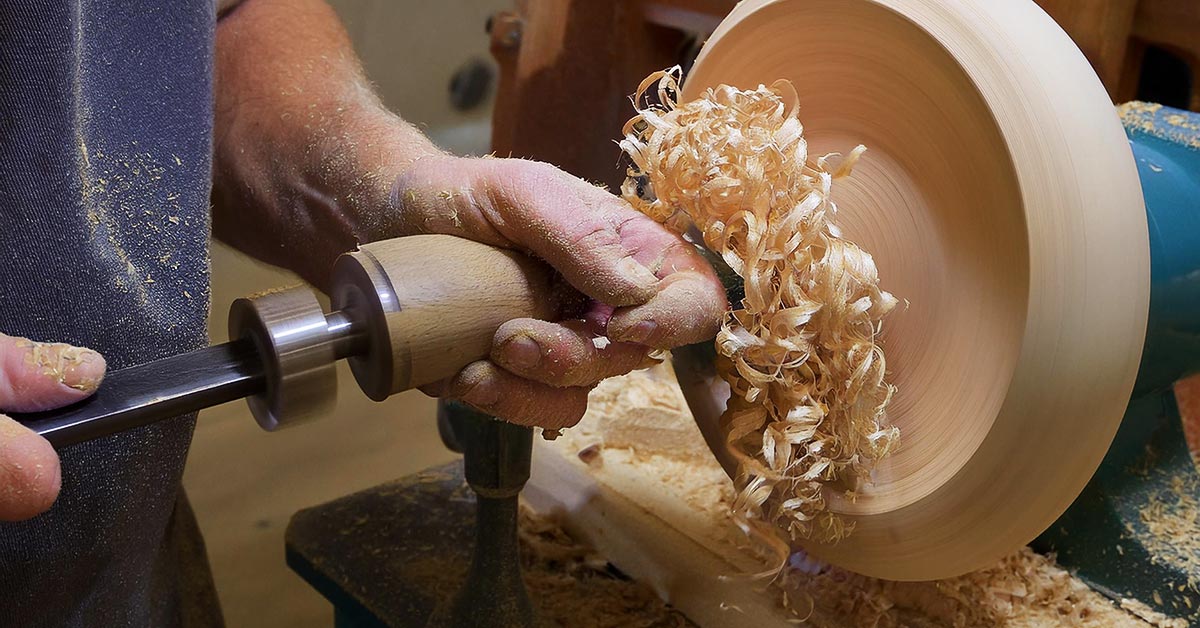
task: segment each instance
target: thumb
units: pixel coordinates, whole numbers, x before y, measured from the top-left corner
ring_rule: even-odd
[[[58,455],[48,441],[32,431],[6,416],[0,414],[0,521],[18,521],[30,518],[47,510],[57,498],[61,485],[61,474]]]
[[[106,365],[104,358],[95,351],[60,343],[43,343],[0,334],[0,411],[21,412],[36,412],[68,405],[91,395],[98,387],[104,376]]]

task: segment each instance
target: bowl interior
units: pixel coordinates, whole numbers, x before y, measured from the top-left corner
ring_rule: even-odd
[[[697,97],[704,88],[724,83],[747,89],[783,78],[792,80],[800,97],[800,117],[813,154],[847,152],[860,142],[869,148],[850,178],[835,183],[836,221],[847,237],[875,256],[883,287],[902,301],[884,322],[882,337],[890,379],[899,388],[888,415],[901,430],[901,448],[877,468],[873,482],[853,504],[830,490],[831,508],[852,515],[897,510],[927,495],[955,475],[981,444],[1000,410],[1018,361],[1028,302],[1029,251],[1022,195],[1006,143],[983,97],[953,57],[922,29],[890,10],[867,0],[787,0],[759,9],[708,45],[684,87],[683,100]]]

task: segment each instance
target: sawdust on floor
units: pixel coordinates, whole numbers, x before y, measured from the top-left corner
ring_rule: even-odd
[[[1196,533],[1200,526],[1200,503],[1197,499],[1200,489],[1193,478],[1174,477],[1171,481],[1171,490],[1150,495],[1146,503],[1139,508],[1139,518],[1150,534],[1141,537],[1153,560],[1184,566],[1187,573],[1200,573],[1200,538]],[[1188,583],[1191,588],[1196,589],[1200,583],[1193,581]]]
[[[535,625],[540,628],[695,628],[685,616],[656,596],[652,589],[625,576],[591,548],[575,540],[561,528],[553,517],[536,513],[522,506],[519,523],[519,539],[523,578],[536,615]],[[409,561],[404,568],[414,581],[422,582],[435,599],[442,601],[430,619],[429,626],[441,626],[447,623],[451,602],[461,586],[467,571],[466,563],[448,563],[443,560],[431,561]]]
[[[1142,619],[1148,623],[1159,628],[1187,628],[1188,624],[1184,619],[1172,618],[1160,612],[1156,611],[1143,602],[1132,599],[1122,599],[1120,603],[1120,607]]]
[[[1146,626],[1145,622],[1122,610],[1046,557],[1025,547],[989,568],[958,577],[931,582],[895,582],[866,577],[830,566],[793,560],[793,566],[777,587],[787,593],[786,604],[798,617],[812,617],[816,625],[867,625],[880,627],[919,626],[1002,626],[1008,628],[1028,628],[1058,626],[1101,627]],[[1164,628],[1178,626],[1163,616],[1151,624]]]
[[[520,530],[523,570],[530,596],[537,601],[541,621],[548,625],[578,628],[659,628],[693,626],[683,615],[663,602],[649,587],[623,577],[592,549],[575,541],[555,521],[522,508]]]
[[[780,605],[791,610],[795,621],[819,626],[1003,626],[1007,628],[1133,626],[1183,627],[1187,622],[1156,613],[1143,604],[1128,599],[1118,605],[1093,590],[1048,558],[1024,547],[987,569],[942,581],[915,583],[891,582],[859,575],[795,554],[786,570],[771,586],[777,592]],[[604,382],[594,391],[588,414],[578,427],[564,433],[562,445],[572,452],[586,452],[581,458],[593,469],[626,465],[637,469],[631,473],[646,480],[646,490],[670,493],[707,517],[709,540],[726,552],[748,550],[727,519],[734,488],[711,457],[680,457],[670,452],[695,449],[680,445],[680,439],[703,440],[684,406],[674,417],[659,414],[661,435],[668,443],[618,441],[624,446],[615,448],[608,424],[623,421],[622,415],[631,409],[623,403],[635,399],[659,399],[655,406],[660,409],[679,394],[668,364]],[[654,441],[653,430],[640,426],[641,437]]]

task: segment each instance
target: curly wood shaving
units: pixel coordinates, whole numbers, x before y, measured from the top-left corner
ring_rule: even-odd
[[[717,339],[718,369],[733,390],[721,423],[726,440],[740,461],[733,515],[743,530],[758,535],[778,531],[776,544],[787,538],[834,542],[852,532],[853,523],[828,510],[823,491],[833,483],[850,492],[869,479],[874,464],[898,447],[899,431],[887,422],[885,409],[895,390],[885,379],[885,357],[876,340],[882,318],[898,301],[880,288],[873,257],[841,236],[832,219],[838,209],[831,197],[834,181],[848,175],[865,148],[858,145],[843,160],[836,154],[810,157],[797,111],[798,97],[790,82],[782,81],[745,92],[723,84],[690,103],[677,104],[679,67],[652,74],[640,86],[634,101],[638,114],[626,124],[620,146],[633,162],[621,193],[636,209],[681,233],[696,226],[706,242],[745,282],[745,299],[728,314]],[[643,103],[652,88],[658,103]]]

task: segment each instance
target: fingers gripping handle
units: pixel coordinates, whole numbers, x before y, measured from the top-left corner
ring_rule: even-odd
[[[560,310],[562,294],[557,289],[553,269],[523,254],[447,235],[419,235],[368,244],[339,258],[334,269],[333,307],[362,322],[367,339],[364,352],[349,359],[352,370],[364,393],[376,400],[451,376],[470,363],[488,357],[495,332],[502,324],[516,318],[553,319]]]

